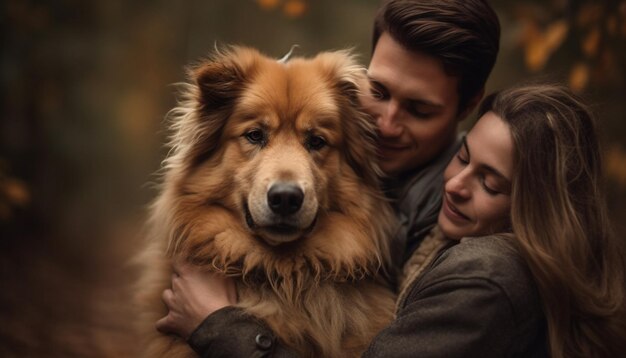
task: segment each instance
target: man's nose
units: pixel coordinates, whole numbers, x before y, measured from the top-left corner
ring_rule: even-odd
[[[469,179],[469,174],[466,170],[462,170],[446,181],[444,188],[445,192],[447,193],[455,199],[460,200],[468,200],[471,196],[471,192],[468,181]]]
[[[396,101],[390,100],[383,107],[380,113],[377,117],[377,124],[379,132],[382,137],[397,137],[401,135],[402,131],[402,127],[399,122],[400,107]]]

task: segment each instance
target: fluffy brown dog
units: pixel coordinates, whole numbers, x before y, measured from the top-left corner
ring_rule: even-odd
[[[156,332],[153,324],[167,313],[160,298],[171,277],[168,258],[176,257],[234,277],[237,283],[240,307],[265,321],[283,342],[304,356],[341,357],[359,355],[374,336],[392,317],[394,295],[378,274],[389,260],[388,240],[393,216],[378,189],[378,172],[375,162],[374,131],[371,119],[358,109],[358,84],[365,80],[365,72],[346,51],[323,53],[312,59],[273,60],[249,48],[232,47],[199,64],[190,71],[191,84],[186,85],[180,106],[172,111],[171,151],[165,162],[162,190],[153,207],[150,246],[144,257],[145,271],[141,281],[139,298],[143,313],[140,319],[146,356],[187,356],[193,354],[185,343]]]

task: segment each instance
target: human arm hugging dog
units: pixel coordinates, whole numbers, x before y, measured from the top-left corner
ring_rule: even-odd
[[[156,328],[164,334],[174,333],[187,340],[191,334],[202,322],[203,318],[224,307],[235,305],[237,301],[236,287],[233,281],[224,275],[200,270],[188,264],[173,264],[172,286],[163,292],[163,301],[168,308],[168,315],[157,322]]]

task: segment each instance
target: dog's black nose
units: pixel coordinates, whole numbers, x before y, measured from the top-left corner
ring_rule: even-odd
[[[287,215],[295,213],[301,208],[304,197],[303,191],[297,186],[293,184],[283,183],[275,183],[268,192],[267,197],[269,206],[274,213],[281,215]]]

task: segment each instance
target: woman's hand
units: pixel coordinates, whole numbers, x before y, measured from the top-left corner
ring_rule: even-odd
[[[177,334],[186,340],[208,315],[224,307],[238,303],[235,285],[231,278],[216,273],[203,271],[198,267],[185,263],[175,263],[173,266],[174,272],[172,276],[171,288],[164,290],[162,298],[170,312],[156,323],[157,330],[166,334]]]

